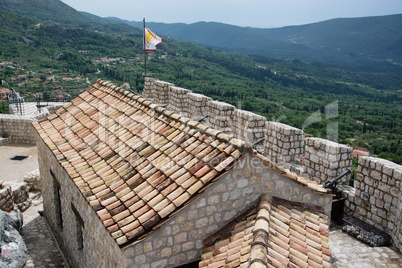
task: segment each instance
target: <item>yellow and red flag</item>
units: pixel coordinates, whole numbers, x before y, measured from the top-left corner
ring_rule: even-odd
[[[157,45],[163,42],[163,38],[159,37],[146,27],[144,25],[144,51],[155,51]]]

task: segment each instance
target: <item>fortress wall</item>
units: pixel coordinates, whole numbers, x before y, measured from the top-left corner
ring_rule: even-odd
[[[266,118],[262,116],[243,110],[235,109],[234,113],[233,124],[233,128],[234,136],[237,138],[245,141],[247,145],[251,145],[263,138],[265,138],[267,123],[268,123]],[[266,145],[266,140],[265,140],[255,144],[254,148],[263,153],[265,153]]]
[[[223,102],[215,101],[210,101],[208,104],[208,118],[209,126],[215,129],[223,131],[227,134],[233,136],[234,132],[233,122],[234,116],[234,112],[236,108],[235,106]]]
[[[338,144],[327,140],[319,139],[309,139],[306,145],[306,150],[305,159],[306,167],[300,166],[304,152],[305,142],[304,131],[278,122],[269,122],[265,117],[246,111],[238,109],[234,106],[223,102],[215,101],[208,97],[200,94],[194,93],[190,90],[177,87],[169,83],[160,81],[152,78],[146,78],[143,92],[143,96],[160,104],[168,104],[170,109],[180,114],[188,117],[194,120],[199,120],[205,116],[209,116],[201,121],[203,124],[221,131],[245,141],[247,145],[252,146],[261,153],[270,158],[273,162],[290,169],[295,170],[309,178],[316,181],[321,184],[328,180],[332,179],[347,169],[351,167],[352,161],[352,150],[345,145]],[[258,144],[253,144],[263,138]]]
[[[302,130],[292,127],[288,125],[276,122],[267,122],[266,134],[266,152],[271,159],[277,163],[283,162],[284,163],[298,163],[303,156],[304,138],[304,133]]]
[[[304,164],[306,168],[306,171],[303,176],[312,180],[317,181],[320,185],[336,177],[351,168],[353,155],[353,148],[351,148],[347,145],[337,143],[327,140],[319,138],[306,138],[305,155],[305,159]],[[338,183],[348,184],[350,179],[350,174],[342,178]]]
[[[212,99],[203,95],[194,93],[188,93],[186,98],[182,99],[185,101],[187,100],[188,104],[187,106],[187,110],[184,110],[184,113],[186,113],[188,117],[193,119],[194,120],[198,120],[204,116],[208,115],[209,117],[209,103],[212,102]],[[210,120],[206,119],[201,122],[209,127],[209,121]]]
[[[347,216],[354,216],[361,219],[392,236],[392,244],[402,252],[402,196],[401,192],[402,170],[402,166],[387,160],[371,157],[360,157],[357,175],[357,179],[355,182],[354,188],[349,186],[339,186],[342,191],[345,199],[345,212]]]
[[[171,85],[168,89],[168,102],[169,106],[172,110],[185,116],[187,116],[186,112],[184,112],[188,110],[189,103],[187,97],[187,93],[192,93],[190,90],[178,87],[172,86]]]
[[[1,131],[0,136],[7,138],[7,142],[11,143],[34,144],[36,143],[35,133],[33,128],[32,123],[38,119],[31,117],[27,116],[23,116],[4,114],[0,114],[0,129]]]

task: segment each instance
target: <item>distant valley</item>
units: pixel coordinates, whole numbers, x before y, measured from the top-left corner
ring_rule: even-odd
[[[270,29],[245,28],[213,22],[202,22],[191,24],[179,24],[147,23],[148,27],[164,38],[164,42],[157,47],[157,51],[148,53],[147,74],[154,77],[231,104],[264,116],[271,121],[278,121],[302,129],[313,136],[327,138],[327,126],[337,124],[339,132],[339,142],[367,148],[375,155],[402,164],[402,52],[401,15],[350,19],[337,19],[308,25]],[[128,22],[115,18],[103,18],[87,13],[79,12],[58,0],[1,0],[0,5],[0,79],[9,82],[0,86],[1,112],[7,112],[8,107],[7,94],[12,87],[28,100],[34,100],[37,92],[43,100],[54,99],[70,100],[100,78],[140,93],[144,82],[144,54],[142,50],[142,22]],[[327,118],[325,108],[335,102],[338,106],[338,116]]]
[[[222,49],[228,51],[244,53],[280,59],[295,58],[303,60],[333,62],[356,62],[363,61],[386,62],[402,65],[402,14],[386,16],[345,19],[335,19],[312,24],[269,29],[262,29],[236,26],[212,22],[201,22],[190,24],[177,23],[173,24],[155,23],[151,22],[146,24],[160,35],[174,37],[181,41],[189,42],[208,47]],[[124,22],[141,29],[143,23],[126,21],[115,18],[108,18],[109,21]]]

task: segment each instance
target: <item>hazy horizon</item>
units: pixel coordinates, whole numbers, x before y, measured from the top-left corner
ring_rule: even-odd
[[[169,1],[141,1],[119,0],[112,1],[100,0],[61,0],[78,11],[84,11],[102,17],[114,17],[131,21],[141,21],[145,17],[148,22],[177,23],[185,23],[189,24],[201,21],[218,22],[245,27],[269,28],[308,24],[338,18],[348,18],[402,14],[402,0],[385,0],[381,1],[375,0],[330,0],[326,1],[318,0],[299,0],[295,1],[289,0],[278,1],[270,0],[253,0],[245,2],[237,2],[225,0],[217,1],[206,0],[202,1],[175,0]]]

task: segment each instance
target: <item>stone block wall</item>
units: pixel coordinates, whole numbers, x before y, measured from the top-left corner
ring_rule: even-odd
[[[11,212],[14,208],[13,198],[11,186],[7,185],[4,185],[4,182],[0,182],[0,210],[7,212]]]
[[[302,130],[292,127],[288,125],[276,122],[267,122],[266,135],[266,154],[270,159],[276,163],[295,163],[299,162],[302,157],[303,153],[304,141],[304,133]]]
[[[157,79],[146,77],[145,78],[144,85],[144,89],[142,93],[142,96],[150,100],[154,100],[156,97],[157,92],[155,91],[154,84],[156,80]]]
[[[352,167],[353,149],[346,145],[339,144],[331,141],[319,138],[306,138],[305,155],[305,159],[304,163],[306,168],[306,171],[303,176],[312,180],[317,181],[320,185],[336,177]],[[341,179],[338,183],[349,184],[350,176],[349,174]]]
[[[169,104],[169,87],[174,85],[167,82],[160,81],[158,80],[152,79],[145,82],[145,88],[147,85],[151,87],[151,91],[148,94],[153,101],[162,105],[165,104]]]
[[[23,104],[24,116],[21,116],[17,110],[16,105],[12,104],[10,106],[10,114],[0,114],[0,137],[4,137],[5,139],[0,140],[0,144],[13,143],[32,144],[36,144],[36,135],[32,123],[54,112],[64,104],[55,102],[47,103],[49,105],[46,107],[42,107],[39,112],[37,109],[36,102],[28,102]]]
[[[232,126],[234,133],[235,137],[246,142],[246,145],[251,145],[260,139],[265,138],[266,132],[266,128],[267,120],[265,117],[246,111],[241,110],[237,108],[234,112],[233,126]],[[262,153],[266,152],[265,151],[266,145],[266,140],[255,145],[257,146],[253,147]]]
[[[302,158],[304,142],[304,131],[284,124],[273,122],[268,122],[265,117],[246,111],[241,110],[232,105],[222,102],[214,101],[210,98],[200,94],[193,93],[189,90],[176,87],[170,83],[164,82],[151,78],[146,78],[143,92],[143,96],[159,104],[169,104],[169,109],[195,120],[208,116],[201,122],[208,126],[224,132],[235,137],[245,141],[249,146],[262,138],[266,138],[263,142],[256,144],[254,148],[265,155],[270,157],[275,163],[297,163]]]
[[[187,98],[183,100],[188,103],[187,108],[187,110],[184,110],[185,114],[190,118],[194,120],[198,120],[203,117],[207,115],[209,116],[209,103],[212,102],[212,99],[203,95],[194,93],[187,93]],[[210,124],[209,123],[209,119],[208,118],[202,121],[202,123],[206,125]]]
[[[90,206],[88,202],[68,175],[66,171],[58,162],[54,155],[38,135],[37,145],[38,149],[38,159],[41,176],[41,184],[43,200],[44,216],[57,240],[59,245],[63,252],[70,267],[127,267],[126,262],[121,250],[105,227],[97,214]],[[76,215],[72,208],[72,204],[84,222],[84,226],[81,228],[83,240],[82,249],[79,240],[77,236],[77,229],[79,225]],[[55,190],[55,179],[56,179],[60,186],[60,210],[58,210],[56,193]],[[62,218],[62,228],[59,223],[59,214]],[[55,175],[54,180],[50,172],[50,170]]]
[[[233,135],[233,123],[232,121],[234,117],[235,106],[223,102],[215,101],[211,101],[207,104],[209,104],[208,111],[208,118],[209,126],[215,129],[220,130],[224,132],[229,135]]]
[[[31,117],[14,115],[4,114],[0,114],[0,136],[6,137],[8,138],[8,142],[12,143],[35,144],[36,139],[35,138],[35,133],[32,124],[36,119]]]
[[[382,230],[391,235],[395,246],[402,252],[402,219],[401,215],[402,207],[401,182],[402,178],[402,166],[386,160],[372,157],[360,157],[359,162],[358,171],[354,189],[344,189],[344,195],[347,199],[345,203],[347,215],[353,215]]]
[[[140,268],[165,267],[176,267],[180,264],[187,263],[199,260],[204,247],[203,240],[215,233],[236,217],[247,210],[253,204],[265,193],[292,201],[307,203],[321,208],[328,216],[331,209],[331,196],[317,194],[264,165],[258,158],[249,155],[225,175],[208,188],[200,195],[191,201],[189,205],[180,211],[171,219],[143,240],[124,250],[128,266]]]
[[[187,96],[185,96],[189,93],[193,93],[190,90],[178,87],[172,86],[170,87],[169,88],[169,99],[168,97],[169,108],[170,108],[177,113],[181,113],[185,116],[189,116],[185,114],[184,115],[183,111],[187,111],[189,104],[187,100],[186,102]]]

